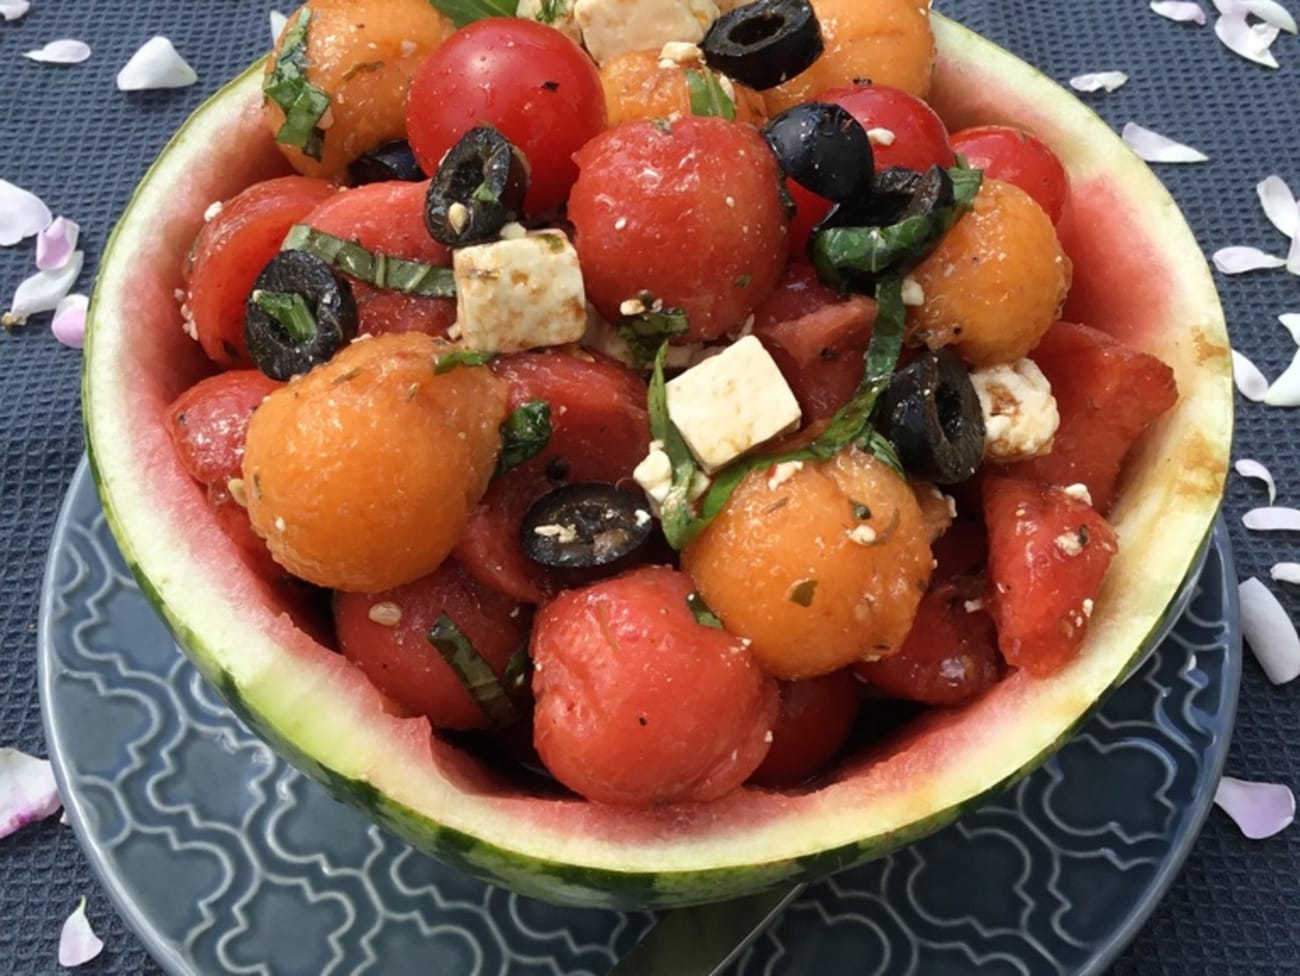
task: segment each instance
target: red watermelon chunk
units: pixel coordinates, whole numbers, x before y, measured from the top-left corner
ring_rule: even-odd
[[[1090,615],[1107,570],[1117,550],[1116,535],[1104,518],[1089,505],[1058,487],[1009,478],[990,478],[984,484],[984,511],[989,537],[990,607],[997,631],[998,646],[1007,663],[1036,675],[1050,675],[1072,659],[1082,644]]]
[[[1084,325],[1063,321],[1052,326],[1030,356],[1049,379],[1061,418],[1050,454],[1007,466],[1006,475],[1058,485],[1085,484],[1096,509],[1104,514],[1111,506],[1123,460],[1140,434],[1177,401],[1178,393],[1172,369],[1157,358],[1124,345],[1107,334]]]

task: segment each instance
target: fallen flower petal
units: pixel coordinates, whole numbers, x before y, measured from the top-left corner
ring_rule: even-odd
[[[57,340],[63,344],[72,348],[81,349],[84,345],[86,318],[89,297],[80,293],[67,295],[56,307],[51,324],[51,330]]]
[[[15,292],[11,307],[4,317],[5,325],[21,324],[34,313],[53,310],[70,291],[81,271],[84,259],[84,251],[76,250],[65,265],[52,271],[40,271],[21,282]]]
[[[1300,350],[1298,350],[1292,361],[1282,374],[1276,378],[1266,391],[1263,402],[1271,406],[1287,407],[1300,406]]]
[[[1300,531],[1300,510],[1294,508],[1270,506],[1252,509],[1243,514],[1242,521],[1246,528],[1263,531]]]
[[[30,5],[29,0],[0,0],[0,16],[6,21],[11,21],[16,20],[24,16],[30,10]]]
[[[1234,382],[1239,392],[1248,399],[1257,402],[1261,402],[1266,394],[1269,386],[1269,382],[1259,369],[1245,356],[1234,349],[1231,353],[1233,362],[1233,374]]]
[[[1124,125],[1122,132],[1123,141],[1141,158],[1148,162],[1185,163],[1208,161],[1208,156],[1194,148],[1177,142],[1168,137],[1133,122],[1129,122]]]
[[[271,40],[273,45],[278,42],[279,38],[285,27],[288,19],[286,15],[278,10],[273,9],[269,11],[269,20],[271,36]]]
[[[37,235],[35,264],[39,270],[46,271],[58,269],[66,264],[75,250],[79,235],[79,225],[73,221],[61,216],[56,218]]]
[[[1262,481],[1266,485],[1269,504],[1272,505],[1276,498],[1276,487],[1272,474],[1265,465],[1255,459],[1239,459],[1234,466],[1237,473],[1243,477]]]
[[[1271,26],[1292,34],[1297,33],[1297,23],[1291,14],[1279,3],[1274,0],[1238,0],[1239,6],[1248,12]]]
[[[1300,227],[1298,231],[1292,239],[1286,261],[1286,268],[1290,273],[1300,275]]]
[[[1276,229],[1288,237],[1294,237],[1300,217],[1297,202],[1288,185],[1281,176],[1274,174],[1267,177],[1256,186],[1256,191],[1266,216]]]
[[[1069,80],[1070,87],[1077,91],[1084,92],[1095,92],[1101,90],[1112,92],[1128,82],[1128,76],[1122,71],[1103,71],[1078,75]]]
[[[11,748],[0,748],[0,837],[8,836],[22,827],[39,821],[57,812],[61,804],[50,762],[31,756]]]
[[[64,922],[59,942],[58,959],[61,966],[68,968],[79,966],[95,958],[102,951],[104,944],[94,933],[85,914],[86,898],[82,897],[77,908]]]
[[[1247,838],[1257,840],[1272,837],[1284,830],[1295,821],[1296,801],[1292,790],[1283,784],[1249,782],[1225,775],[1221,779],[1213,801],[1232,818]]]
[[[1287,583],[1300,584],[1300,563],[1292,562],[1280,562],[1270,567],[1270,575],[1273,580]]]
[[[1257,270],[1263,270],[1284,267],[1287,263],[1285,258],[1268,254],[1254,247],[1242,246],[1229,246],[1215,251],[1211,258],[1215,268],[1225,274],[1239,274]]]
[[[1275,69],[1279,67],[1278,63],[1271,53],[1270,48],[1278,33],[1278,28],[1267,25],[1250,25],[1243,10],[1219,16],[1215,23],[1215,34],[1228,49],[1250,61]]]
[[[177,52],[169,38],[156,34],[137,50],[119,72],[116,79],[117,89],[124,91],[177,88],[192,85],[198,81],[197,73]]]
[[[1180,0],[1153,0],[1149,6],[1152,11],[1170,20],[1178,22],[1190,22],[1202,25],[1206,23],[1206,14],[1199,4],[1195,2],[1180,2]]]
[[[45,44],[42,48],[24,52],[24,56],[31,60],[42,63],[57,64],[75,64],[84,62],[91,56],[91,50],[89,45],[82,41],[74,39],[59,39]]]
[[[1300,636],[1286,611],[1273,593],[1258,579],[1252,577],[1239,584],[1240,614],[1243,638],[1255,656],[1268,679],[1274,684],[1283,684],[1300,676]]]
[[[0,246],[9,246],[38,233],[48,226],[53,218],[48,206],[36,195],[0,178]]]

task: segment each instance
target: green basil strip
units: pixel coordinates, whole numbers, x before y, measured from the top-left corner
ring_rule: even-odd
[[[483,366],[495,359],[495,354],[468,349],[462,349],[448,353],[437,358],[435,362],[434,370],[436,374],[442,374],[450,371],[460,366],[473,367]]]
[[[285,328],[291,341],[295,343],[307,343],[317,334],[318,324],[302,296],[293,292],[280,292],[255,290],[251,296],[253,302]]]
[[[555,21],[565,15],[568,11],[568,5],[566,0],[541,0],[539,11],[534,18],[539,22],[548,25],[554,25]]]
[[[284,112],[285,118],[275,137],[277,142],[299,148],[304,154],[317,161],[322,159],[324,131],[318,124],[330,107],[330,95],[308,81],[307,32],[311,16],[311,8],[303,7],[298,15],[287,28],[272,70],[263,80],[262,92]]]
[[[431,5],[441,13],[451,19],[458,28],[480,19],[491,17],[515,17],[517,4],[509,0],[430,0]]]
[[[473,699],[481,708],[495,727],[506,726],[519,720],[522,716],[489,663],[477,650],[447,614],[443,611],[426,637],[459,678]]]
[[[515,701],[527,699],[533,671],[533,663],[527,652],[527,643],[516,649],[507,663],[504,675],[505,690],[508,696]]]
[[[688,329],[688,322],[684,310],[676,307],[664,308],[655,308],[655,299],[648,293],[642,293],[638,299],[648,310],[636,315],[624,316],[616,328],[617,333],[629,346],[636,366],[640,368],[650,364],[665,341],[686,333]]]
[[[698,592],[691,592],[686,598],[686,602],[697,623],[703,626],[720,630],[724,629],[723,622],[708,606]]]
[[[451,298],[455,296],[454,274],[451,269],[385,255],[367,250],[358,244],[299,223],[290,229],[282,245],[282,250],[301,250],[313,254],[336,270],[377,288],[419,296]]]
[[[688,494],[698,468],[678,428],[669,418],[664,373],[664,362],[669,342],[663,341],[654,359],[647,401],[650,431],[653,439],[662,443],[672,469],[671,487],[660,506],[660,520],[665,536],[674,549],[679,550],[689,543],[705,524],[694,518]]]
[[[959,166],[947,169],[954,189],[954,205],[911,217],[885,227],[833,227],[815,234],[812,245],[812,259],[820,278],[831,283],[843,283],[847,274],[855,272],[868,275],[891,274],[900,277],[930,254],[963,213],[970,209],[982,182],[982,171]]]
[[[716,74],[704,65],[697,69],[693,68],[686,71],[686,78],[692,115],[701,116],[717,116],[734,122],[736,114],[735,103],[719,82]]]
[[[494,474],[501,475],[536,455],[545,448],[552,434],[549,403],[543,400],[531,400],[516,408],[499,427],[502,443],[502,447]]]

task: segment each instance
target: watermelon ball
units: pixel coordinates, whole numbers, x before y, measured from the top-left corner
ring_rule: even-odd
[[[560,782],[591,801],[611,804],[644,805],[713,800],[740,786],[766,757],[779,707],[778,685],[756,665],[741,638],[698,621],[688,601],[693,589],[687,577],[669,567],[647,566],[580,590],[569,590],[539,610],[529,648],[534,662],[533,690],[536,701],[533,741],[544,764]]]

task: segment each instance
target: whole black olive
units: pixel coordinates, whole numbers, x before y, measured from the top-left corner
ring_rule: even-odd
[[[363,154],[348,165],[349,182],[353,185],[390,181],[418,182],[426,177],[406,140],[394,140],[385,143]]]
[[[245,338],[250,356],[261,371],[273,379],[286,380],[326,361],[357,334],[358,312],[350,285],[319,258],[305,251],[287,250],[278,253],[258,274],[246,303]]]
[[[895,375],[882,401],[879,420],[882,432],[894,445],[905,469],[921,477],[943,484],[951,484],[967,480],[979,466],[983,455],[985,432],[980,401],[968,374],[959,360],[945,349],[929,350]]]
[[[763,129],[763,134],[786,175],[810,191],[828,200],[844,203],[867,199],[872,190],[873,176],[873,155],[869,137],[859,122],[845,109],[837,104],[813,102],[791,108],[770,120]]]
[[[547,568],[565,570],[602,570],[602,575],[619,570],[648,541],[655,524],[643,494],[637,490],[616,488],[609,484],[582,483],[560,486],[542,496],[528,509],[521,524],[520,539],[525,554],[533,561]]]
[[[426,228],[435,240],[447,246],[464,246],[492,240],[505,224],[519,219],[528,185],[528,165],[522,154],[499,131],[489,126],[480,126],[467,131],[445,155],[430,183],[424,214]]]
[[[807,69],[823,52],[823,41],[819,24],[809,0],[758,0],[732,9],[715,20],[701,43],[706,62],[711,68],[753,89],[764,90],[777,86]]]

